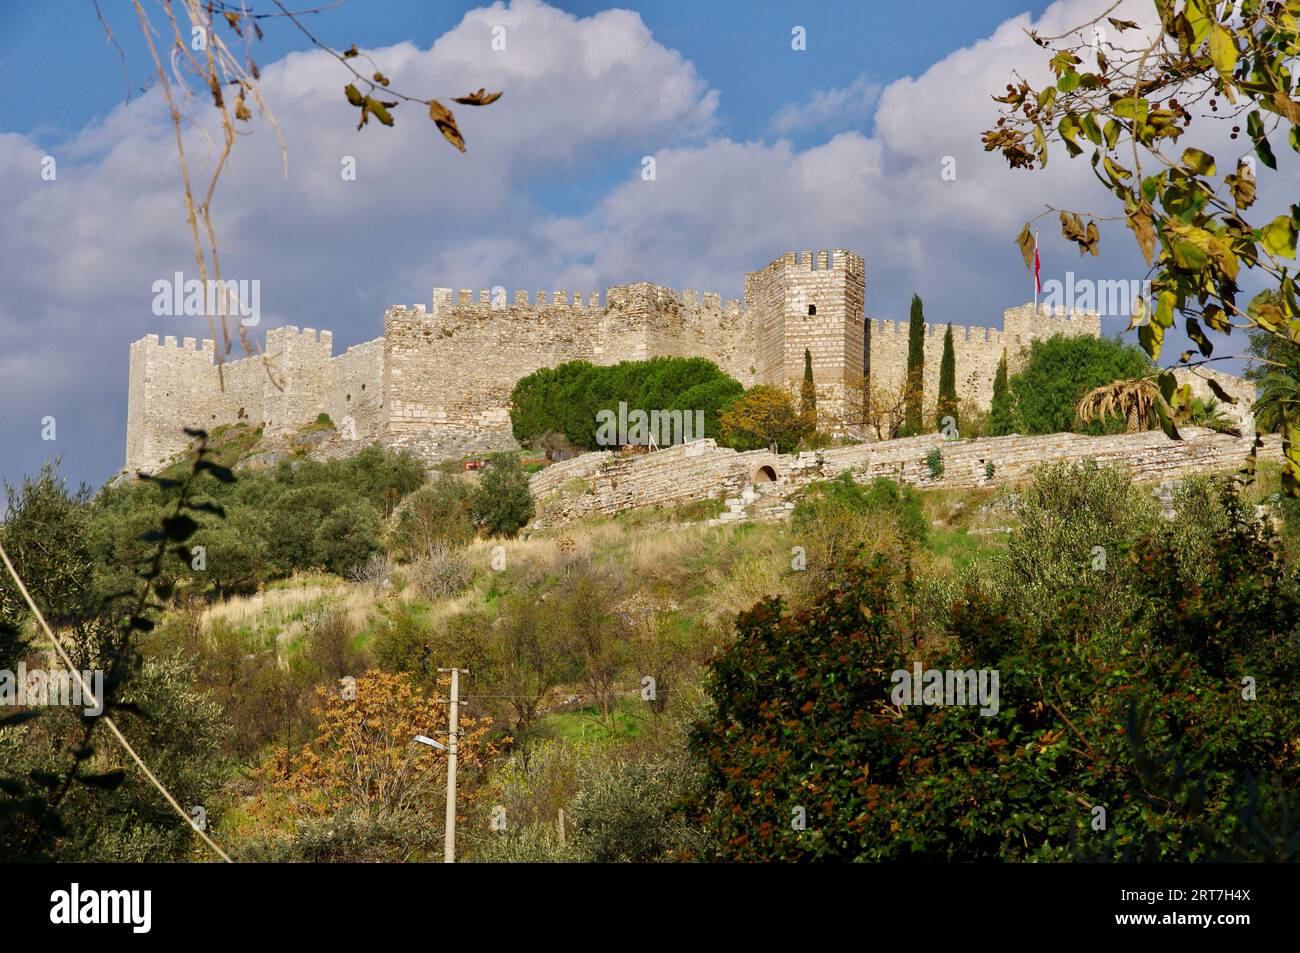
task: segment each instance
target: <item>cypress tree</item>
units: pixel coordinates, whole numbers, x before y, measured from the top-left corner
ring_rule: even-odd
[[[922,410],[925,330],[922,301],[918,295],[914,293],[911,305],[909,324],[907,371],[907,391],[905,411],[905,428],[908,433],[919,433],[922,427]]]
[[[998,364],[993,385],[993,393],[990,410],[989,426],[991,435],[997,436],[1010,434],[1015,430],[1011,412],[1011,403],[1008,382],[1007,360],[1005,349]]]
[[[801,403],[801,411],[806,427],[810,433],[816,431],[816,393],[812,367],[810,350],[805,348],[805,359],[804,376],[800,391]]]
[[[956,389],[955,353],[952,327],[950,323],[946,330],[940,366],[937,405],[937,426],[943,427],[945,417],[952,417],[955,427],[958,407]]]

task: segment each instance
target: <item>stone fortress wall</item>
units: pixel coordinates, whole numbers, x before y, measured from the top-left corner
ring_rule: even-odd
[[[183,429],[244,421],[271,436],[286,436],[327,412],[346,439],[407,449],[429,462],[515,446],[509,423],[509,396],[518,379],[538,369],[577,359],[604,365],[659,356],[706,357],[747,386],[766,382],[797,392],[803,378],[805,348],[811,354],[822,419],[833,421],[843,408],[846,389],[858,386],[866,373],[876,386],[897,387],[906,372],[907,322],[864,320],[865,265],[861,257],[843,249],[785,254],[744,278],[744,302],[638,282],[589,293],[433,289],[431,306],[392,306],[384,313],[383,336],[333,355],[332,332],[289,326],[267,330],[263,355],[215,364],[213,342],[148,335],[130,347],[126,469],[155,469],[188,446]],[[1022,346],[1055,333],[1100,335],[1097,314],[1046,315],[1029,305],[1005,311],[1003,329],[954,326],[959,394],[987,407],[991,397],[993,377],[1004,350],[1015,369]],[[925,390],[929,400],[935,395],[945,325],[927,325]]]
[[[954,349],[958,399],[972,401],[984,409],[990,405],[997,366],[1005,352],[1010,375],[1023,367],[1025,349],[1032,340],[1049,338],[1055,335],[1100,337],[1100,317],[1096,312],[1049,313],[1041,306],[1037,315],[1032,303],[1004,310],[1002,329],[953,324]],[[871,320],[866,323],[869,346],[869,370],[873,386],[897,394],[906,375],[909,328],[908,321]],[[937,396],[939,372],[947,324],[926,323],[923,391],[927,402]]]
[[[1161,430],[1102,436],[1068,433],[947,440],[940,433],[784,455],[764,451],[737,452],[706,439],[649,454],[591,453],[547,467],[530,478],[538,509],[530,526],[534,530],[643,507],[669,506],[734,497],[727,503],[776,502],[769,512],[787,516],[799,492],[812,480],[831,479],[846,471],[860,483],[883,477],[920,488],[969,489],[1013,486],[1027,482],[1043,463],[1094,464],[1123,469],[1134,483],[1165,484],[1192,476],[1226,473],[1243,467],[1253,450],[1253,434],[1234,436],[1197,427],[1182,427],[1180,441],[1170,440]],[[1266,436],[1260,459],[1279,459],[1280,436]],[[937,449],[945,466],[937,477],[928,464],[929,454]]]
[[[189,445],[183,427],[210,429],[220,424],[244,422],[273,434],[292,433],[324,412],[337,422],[351,415],[358,439],[375,439],[381,434],[383,339],[359,345],[336,357],[332,356],[332,332],[288,326],[267,330],[263,355],[216,364],[213,342],[148,335],[130,345],[126,469],[154,469]]]

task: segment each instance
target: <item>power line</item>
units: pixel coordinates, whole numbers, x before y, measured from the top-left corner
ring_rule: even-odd
[[[157,778],[127,740],[110,715],[104,714],[99,716],[146,777],[163,796],[176,812],[224,862],[230,863],[234,862],[207,833],[196,826],[175,798]],[[51,629],[10,560],[4,547],[0,544],[0,557],[41,627],[55,649],[63,663],[77,680],[86,696],[94,700],[94,692],[74,665],[60,641]]]

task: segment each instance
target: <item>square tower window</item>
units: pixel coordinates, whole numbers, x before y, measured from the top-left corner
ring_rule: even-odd
[[[817,313],[817,309],[815,304],[809,304],[807,311],[808,316],[815,316]]]

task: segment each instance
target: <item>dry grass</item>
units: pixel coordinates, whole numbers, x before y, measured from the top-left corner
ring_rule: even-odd
[[[776,527],[756,527],[738,540],[731,558],[709,567],[706,572],[707,590],[704,600],[706,618],[715,622],[725,620],[751,607],[757,602],[775,595],[790,597],[793,593],[796,576],[791,564],[792,557],[789,541]]]
[[[339,582],[331,584],[307,583],[296,588],[284,587],[269,589],[247,597],[234,597],[209,607],[202,613],[200,631],[207,634],[218,622],[234,629],[274,631],[279,644],[293,644],[324,613],[333,613],[339,616],[351,630],[358,631],[367,625],[379,599],[373,587]]]
[[[401,569],[394,577],[397,587],[378,591],[373,586],[307,576],[247,597],[236,597],[208,608],[201,617],[201,631],[208,632],[215,623],[266,634],[284,648],[299,644],[326,615],[337,615],[351,632],[370,630],[385,603],[419,604],[429,626],[440,626],[459,615],[483,610],[488,589],[495,580],[494,559],[502,546],[508,587],[545,585],[574,563],[585,563],[610,580],[617,580],[621,596],[669,600],[703,623],[729,622],[737,613],[774,594],[794,601],[805,574],[793,571],[789,529],[782,524],[749,524],[738,526],[668,523],[650,525],[600,518],[548,529],[523,540],[477,539],[457,550],[458,557],[473,570],[473,580],[465,590],[445,598],[431,598],[406,580]]]

